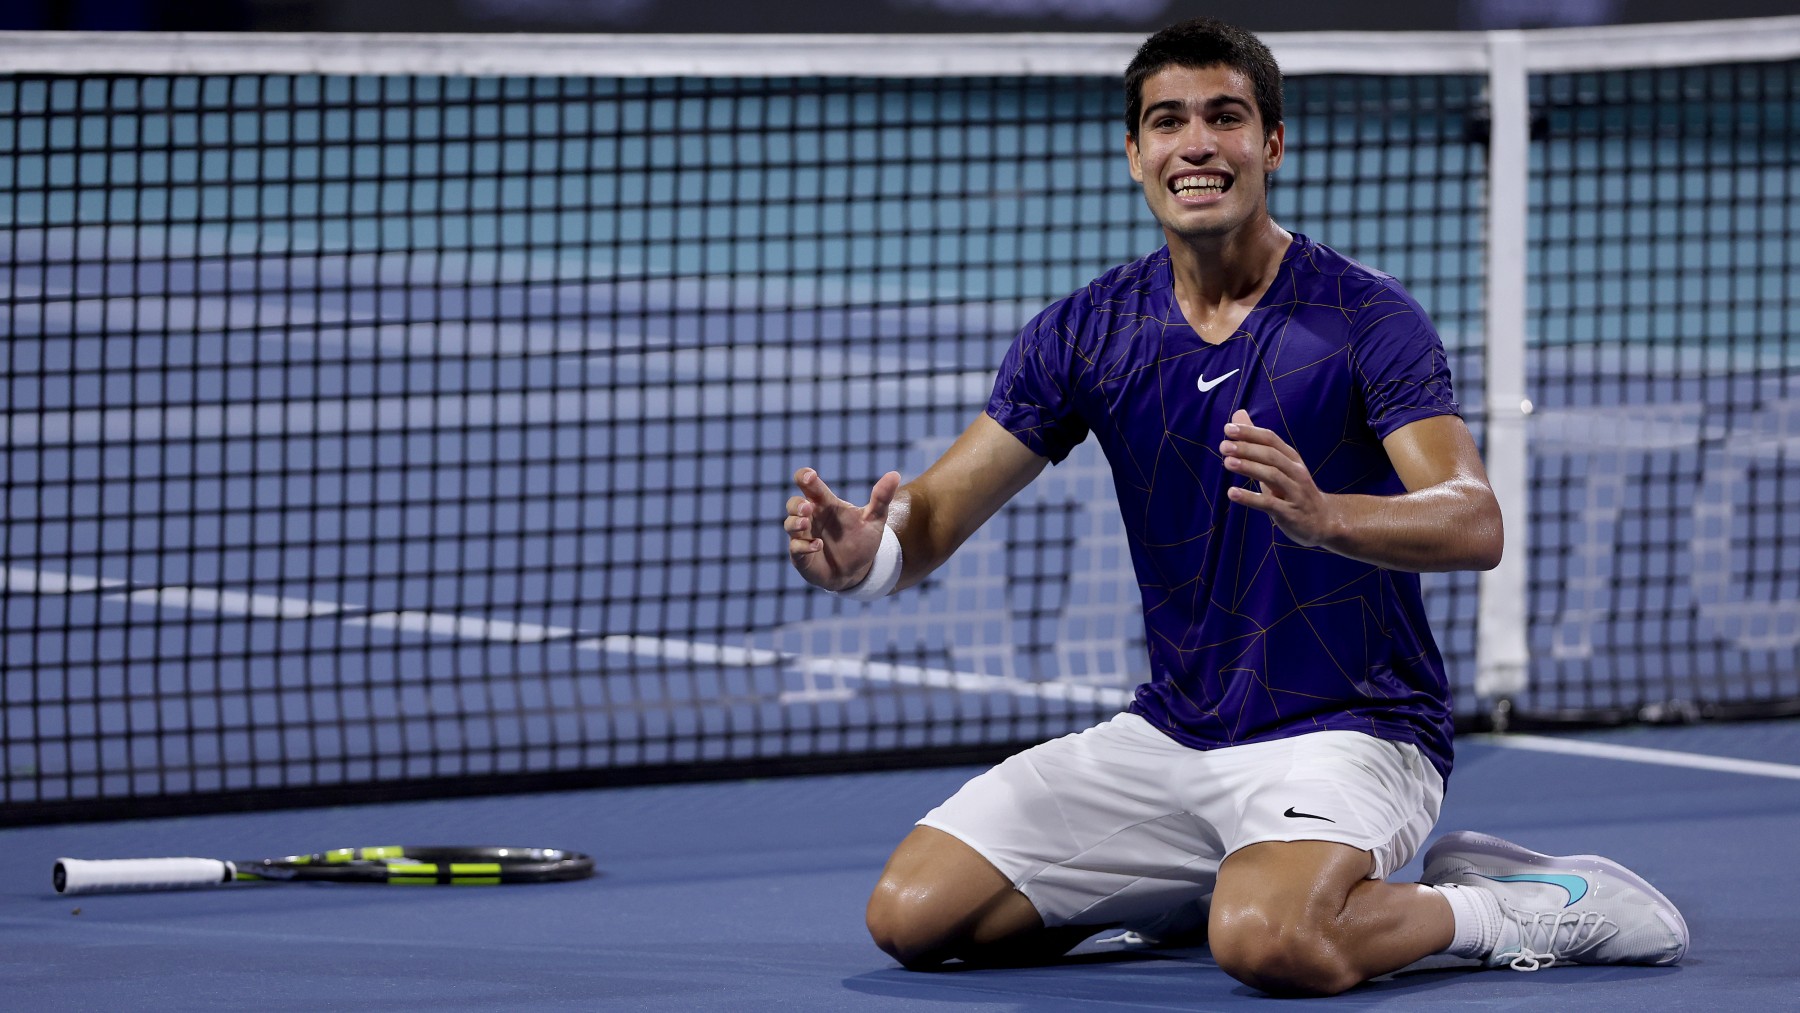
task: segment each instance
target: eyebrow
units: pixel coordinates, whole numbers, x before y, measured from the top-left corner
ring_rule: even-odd
[[[1205,107],[1235,106],[1248,111],[1255,107],[1247,100],[1232,93],[1221,93],[1202,100],[1200,104]],[[1181,110],[1188,106],[1187,100],[1179,98],[1169,98],[1144,108],[1139,122],[1146,120],[1154,113],[1162,109]]]

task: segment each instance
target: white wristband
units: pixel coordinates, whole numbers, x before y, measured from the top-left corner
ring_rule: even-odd
[[[835,592],[838,596],[861,602],[871,602],[890,594],[898,584],[903,566],[901,547],[898,536],[892,528],[884,525],[881,542],[870,570],[863,580],[854,586]]]

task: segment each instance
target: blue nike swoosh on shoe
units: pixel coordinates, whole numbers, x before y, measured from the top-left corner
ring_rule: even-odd
[[[1571,906],[1582,899],[1588,891],[1588,883],[1583,877],[1563,874],[1516,874],[1503,876],[1480,876],[1493,881],[1509,883],[1538,883],[1560,887],[1568,893],[1570,899],[1563,907]]]

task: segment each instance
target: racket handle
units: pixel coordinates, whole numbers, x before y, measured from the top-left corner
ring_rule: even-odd
[[[141,890],[188,889],[217,886],[231,882],[235,877],[235,867],[228,861],[200,858],[174,858],[99,860],[83,860],[64,858],[57,860],[53,874],[53,883],[58,893],[73,894]]]

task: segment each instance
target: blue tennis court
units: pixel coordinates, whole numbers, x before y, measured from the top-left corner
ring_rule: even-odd
[[[862,906],[887,854],[912,821],[975,772],[957,768],[590,791],[4,830],[0,970],[10,1005],[19,1009],[435,1009],[917,1009],[933,1003],[984,1011],[1095,1008],[1218,1010],[1266,1001],[1219,971],[1203,950],[1141,951],[1090,941],[1058,965],[1020,970],[903,971],[872,945],[861,925]],[[1646,1010],[1728,1010],[1800,1008],[1800,958],[1789,945],[1800,882],[1780,863],[1800,824],[1800,724],[1773,722],[1738,726],[1605,732],[1552,740],[1654,750],[1659,762],[1553,753],[1465,741],[1439,829],[1477,828],[1559,853],[1592,852],[1614,856],[1649,877],[1682,908],[1694,934],[1690,956],[1675,968],[1571,967],[1532,972],[1409,969],[1323,1002],[1362,1009],[1559,1007],[1586,1004]],[[57,897],[49,888],[55,858],[202,853],[245,857],[354,844],[480,840],[587,849],[599,860],[600,877],[572,884],[434,889],[255,884],[191,893]],[[1694,754],[1768,764],[1740,771],[1684,768]]]

